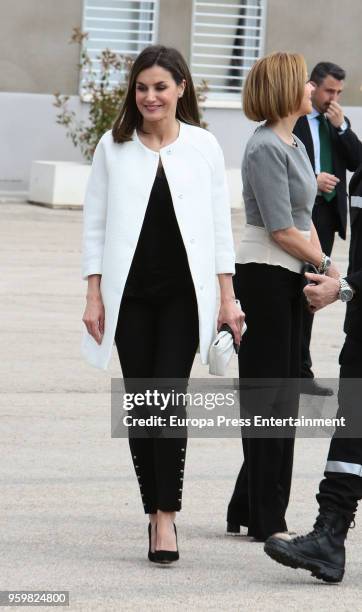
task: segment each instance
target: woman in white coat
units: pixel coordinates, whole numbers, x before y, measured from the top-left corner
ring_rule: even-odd
[[[124,379],[188,379],[198,344],[203,364],[207,363],[209,347],[215,333],[216,311],[216,274],[219,280],[221,299],[218,324],[229,323],[239,344],[243,317],[236,305],[232,283],[234,256],[223,156],[216,139],[200,126],[196,96],[188,66],[178,51],[160,46],[149,46],[139,54],[131,70],[126,97],[113,128],[102,137],[96,148],[84,208],[83,276],[88,282],[87,303],[83,319],[87,329],[83,343],[83,353],[91,364],[106,369],[115,339]],[[186,445],[186,437],[164,437],[159,430],[147,437],[130,437],[130,446],[145,513],[149,513],[149,560],[164,563],[178,560],[175,520],[175,512],[180,510]]]

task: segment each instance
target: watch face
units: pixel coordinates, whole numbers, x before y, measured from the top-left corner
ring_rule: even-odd
[[[353,296],[353,293],[351,289],[347,288],[343,288],[341,291],[340,297],[343,302],[347,302],[351,300]]]

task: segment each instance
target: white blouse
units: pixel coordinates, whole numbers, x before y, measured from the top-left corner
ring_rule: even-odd
[[[262,227],[246,224],[242,234],[241,242],[236,253],[236,263],[240,264],[251,263],[264,263],[272,265],[277,265],[288,269],[294,272],[301,273],[304,262],[291,255],[281,248],[273,239],[266,229]],[[302,235],[308,240],[310,240],[310,231],[301,231]]]

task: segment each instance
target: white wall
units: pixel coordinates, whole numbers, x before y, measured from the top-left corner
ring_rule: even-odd
[[[37,94],[0,93],[0,196],[5,197],[12,194],[16,196],[24,195],[28,189],[31,163],[34,160],[51,160],[82,161],[79,151],[74,148],[70,140],[66,138],[64,128],[55,123],[56,110],[52,105],[54,96]],[[72,108],[81,112],[78,97],[73,97],[72,102]]]
[[[204,118],[209,124],[209,129],[215,134],[223,148],[227,167],[240,167],[246,143],[248,139],[256,128],[258,124],[247,119],[240,109],[211,109],[207,108],[204,112]],[[350,120],[354,131],[362,141],[362,107],[344,107],[345,114]]]
[[[0,196],[4,198],[10,195],[24,197],[28,188],[31,160],[82,161],[80,153],[66,137],[65,129],[55,123],[56,110],[52,105],[53,97],[49,95],[0,93]],[[215,134],[223,148],[227,167],[232,168],[240,168],[242,156],[247,140],[257,125],[246,119],[240,109],[206,108],[204,112],[204,119],[208,122],[210,131]],[[346,107],[345,112],[350,119],[354,130],[362,140],[362,107]],[[78,97],[71,98],[72,107],[85,116],[88,108],[86,104],[80,104]]]

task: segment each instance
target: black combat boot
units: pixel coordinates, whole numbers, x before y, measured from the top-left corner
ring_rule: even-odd
[[[332,509],[321,509],[311,532],[306,535],[289,539],[283,534],[274,535],[268,538],[264,546],[264,550],[268,556],[280,563],[289,567],[305,569],[311,571],[312,575],[327,582],[340,582],[343,578],[345,566],[345,549],[344,544],[351,521],[353,517],[349,518]]]

